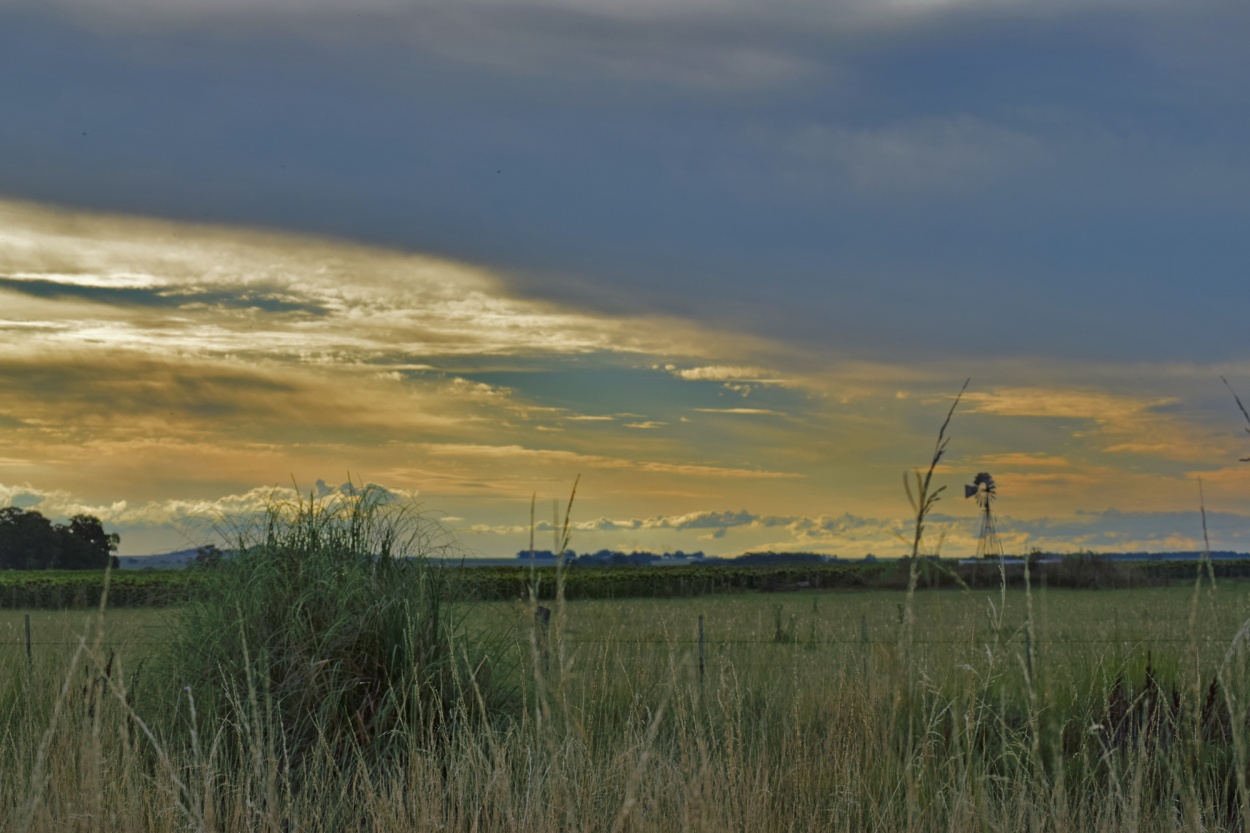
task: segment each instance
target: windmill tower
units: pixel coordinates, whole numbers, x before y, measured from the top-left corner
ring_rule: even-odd
[[[996,485],[990,473],[982,472],[976,475],[972,485],[965,485],[965,498],[975,498],[976,503],[982,514],[982,522],[978,539],[976,555],[980,558],[1003,556],[1003,551],[992,510],[992,503],[996,497]]]

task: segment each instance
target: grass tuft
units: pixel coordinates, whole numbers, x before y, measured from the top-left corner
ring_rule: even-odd
[[[411,746],[414,737],[424,744],[437,743],[453,726],[488,720],[508,707],[511,695],[492,651],[468,641],[450,605],[455,572],[434,559],[455,554],[448,538],[435,521],[381,489],[367,486],[335,496],[272,504],[261,522],[234,530],[236,554],[211,571],[199,601],[178,611],[165,661],[165,680],[184,692],[177,700],[188,707],[178,721],[193,742],[206,727],[223,727],[249,755],[257,772],[279,763],[297,768],[313,757],[340,768],[390,758]]]

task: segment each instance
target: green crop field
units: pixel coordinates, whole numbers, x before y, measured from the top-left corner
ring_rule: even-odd
[[[563,574],[563,595],[568,600],[693,597],[751,591],[782,592],[803,589],[905,589],[909,580],[909,563],[904,560],[738,566],[733,564],[645,567],[598,567],[570,569]],[[1073,587],[1093,589],[1157,586],[1192,580],[1196,566],[1193,561],[1123,562],[1085,554],[1033,566],[1033,580],[1036,587]],[[98,606],[104,587],[104,572],[83,570],[0,570],[0,609],[90,609]],[[109,584],[109,607],[162,607],[186,602],[202,590],[209,575],[197,568],[111,572]],[[458,573],[454,587],[461,598],[483,601],[525,599],[533,586],[543,601],[555,598],[555,567],[530,568],[521,566],[459,567],[442,565]],[[1000,584],[1000,572],[992,559],[978,565],[926,558],[919,572],[919,587],[956,587],[997,588]],[[1210,566],[1218,578],[1250,578],[1250,561],[1221,559]],[[1011,587],[1022,587],[1023,573],[1017,567],[1006,578]]]
[[[1229,580],[1212,589],[1177,586],[1119,590],[1021,590],[831,591],[554,603],[549,625],[539,627],[530,601],[459,603],[446,610],[465,643],[488,636],[501,683],[516,694],[504,717],[412,741],[400,767],[370,771],[316,758],[294,766],[269,735],[253,749],[231,740],[233,728],[200,721],[198,735],[179,734],[197,694],[161,680],[160,652],[181,610],[27,611],[0,611],[0,719],[8,762],[0,779],[0,815],[7,830],[340,830],[525,830],[846,830],[1241,830],[1245,816],[1250,675],[1241,627],[1250,615],[1250,584]],[[25,617],[31,620],[31,666],[26,665]],[[263,691],[253,700],[260,721],[266,710]]]
[[[90,609],[98,607],[104,586],[104,572],[92,570],[0,570],[0,609]],[[185,602],[199,577],[193,570],[161,570],[157,571],[111,571],[109,577],[109,605],[114,608],[159,607]]]

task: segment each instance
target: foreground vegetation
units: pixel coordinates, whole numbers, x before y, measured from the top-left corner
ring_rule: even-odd
[[[918,517],[912,559],[873,567],[886,589],[830,590],[791,574],[762,589],[796,592],[632,601],[579,598],[578,571],[511,575],[503,600],[492,601],[485,572],[448,570],[439,530],[368,489],[323,503],[277,505],[258,527],[238,531],[238,558],[193,578],[186,604],[157,611],[42,614],[32,618],[31,652],[24,652],[26,615],[7,614],[6,674],[0,678],[0,732],[9,764],[0,774],[0,814],[6,830],[751,831],[1205,831],[1250,829],[1250,640],[1245,583],[1220,580],[1210,562],[1185,567],[1190,584],[1089,591],[1035,583],[1030,572],[960,575],[921,555],[924,522],[939,493],[930,482],[945,445],[944,423],[929,470],[908,490]],[[1061,564],[1093,586],[1118,586],[1101,562]],[[689,597],[732,587],[683,587]],[[567,549],[568,511],[555,551]],[[52,639],[66,618],[74,637]]]
[[[178,610],[32,614],[37,646],[29,669],[20,643],[21,613],[2,614],[6,650],[0,709],[8,762],[0,779],[0,815],[15,830],[763,830],[1236,830],[1245,822],[1250,658],[1245,646],[1246,584],[1210,585],[1091,592],[1051,589],[1042,591],[830,592],[711,597],[699,600],[583,601],[556,606],[546,628],[529,601],[481,604],[445,611],[460,626],[445,635],[454,650],[476,644],[475,632],[511,635],[493,647],[517,698],[497,706],[493,722],[469,709],[453,687],[437,694],[449,717],[436,732],[404,732],[390,761],[359,767],[330,745],[296,760],[265,697],[242,698],[243,711],[215,722],[204,719],[204,695],[157,678],[161,645],[183,621]]]

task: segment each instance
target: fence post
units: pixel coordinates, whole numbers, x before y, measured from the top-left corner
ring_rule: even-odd
[[[703,685],[705,673],[705,645],[704,622],[704,615],[700,614],[698,618],[698,655],[699,677],[701,687]]]
[[[1026,661],[1027,674],[1031,686],[1033,679],[1033,648],[1031,631],[1026,628],[1025,633]]]
[[[541,658],[544,674],[549,673],[551,609],[541,605],[536,607],[534,616],[537,638],[541,652]]]
[[[862,648],[862,661],[864,678],[867,680],[869,675],[869,653],[870,649],[869,632],[867,619],[865,614],[861,614],[860,631],[860,640]]]
[[[24,614],[25,638],[25,645],[28,662],[28,667],[33,667],[33,662],[31,636],[30,614]]]

